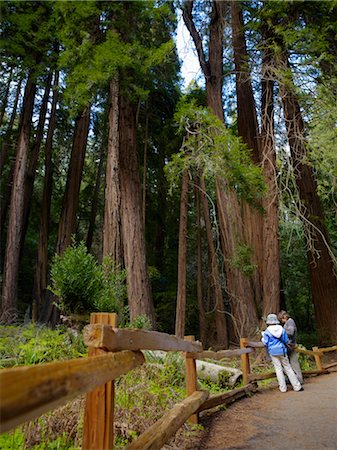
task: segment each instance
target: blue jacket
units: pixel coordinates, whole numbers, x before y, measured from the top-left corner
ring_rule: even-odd
[[[287,334],[281,325],[270,325],[263,334],[262,341],[264,345],[266,345],[269,354],[273,356],[287,356],[287,345],[289,341]]]

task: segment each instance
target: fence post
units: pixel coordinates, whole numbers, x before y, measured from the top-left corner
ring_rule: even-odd
[[[314,347],[311,349],[315,352],[314,356],[316,365],[318,370],[323,370],[323,368],[321,358],[321,353],[318,352],[319,350],[317,346],[315,347]]]
[[[88,450],[98,449],[103,450],[112,450],[114,441],[113,426],[114,404],[114,381],[112,381],[100,386],[86,395],[85,409],[83,431],[83,439],[82,450]],[[114,313],[93,313],[90,317],[90,324],[105,324],[113,327],[117,327],[117,315]],[[88,357],[104,353],[101,349],[90,348]]]
[[[243,380],[243,385],[247,385],[249,383],[250,365],[249,358],[249,354],[247,353],[241,355],[241,365]],[[246,338],[240,338],[240,348],[242,349],[247,347],[248,339]]]
[[[194,357],[193,358],[189,357],[188,353],[185,353],[186,380],[186,392],[187,396],[189,396],[198,390],[197,383],[196,361]],[[189,422],[193,424],[198,424],[198,414],[194,414],[189,418]],[[194,336],[185,336],[184,339],[188,341],[195,341]]]

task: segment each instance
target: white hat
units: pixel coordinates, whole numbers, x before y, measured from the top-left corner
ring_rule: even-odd
[[[266,323],[268,325],[276,325],[280,323],[278,319],[276,314],[270,314],[267,316]]]

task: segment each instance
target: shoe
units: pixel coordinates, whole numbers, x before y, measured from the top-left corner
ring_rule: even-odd
[[[301,389],[296,392],[304,391],[304,388],[302,386]]]

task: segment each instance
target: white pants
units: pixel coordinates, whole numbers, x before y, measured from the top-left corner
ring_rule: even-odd
[[[301,384],[303,384],[303,377],[299,362],[297,352],[294,350],[290,350],[292,351],[288,351],[288,356],[290,364],[296,376]]]
[[[275,356],[271,355],[271,358],[274,365],[277,378],[279,386],[279,390],[282,392],[286,392],[287,390],[284,373],[282,372],[284,371],[288,377],[294,391],[298,391],[301,389],[301,385],[296,376],[292,368],[291,368],[289,360],[287,356]]]

